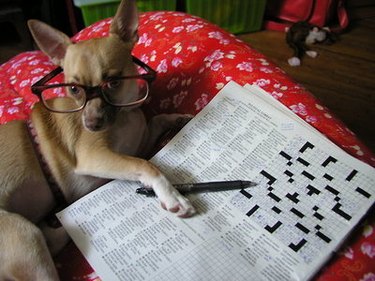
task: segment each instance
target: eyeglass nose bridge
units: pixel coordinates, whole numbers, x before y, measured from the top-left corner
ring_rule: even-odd
[[[98,97],[105,101],[107,101],[106,100],[103,93],[102,87],[99,85],[100,86],[89,87],[85,87],[86,99],[86,101],[88,101]]]

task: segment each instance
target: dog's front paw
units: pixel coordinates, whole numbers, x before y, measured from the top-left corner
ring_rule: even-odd
[[[182,195],[163,177],[158,184],[153,187],[155,193],[159,199],[161,203],[162,208],[171,212],[175,213],[179,217],[185,218],[193,216],[196,212],[195,209],[187,198]]]
[[[161,203],[162,208],[171,212],[176,213],[178,217],[186,218],[189,217],[193,216],[196,212],[189,200],[176,191],[174,191],[169,195],[165,196],[165,198],[159,198]]]
[[[176,119],[175,127],[179,129],[183,128],[193,117],[194,119],[194,115],[188,114],[182,114],[177,118]]]

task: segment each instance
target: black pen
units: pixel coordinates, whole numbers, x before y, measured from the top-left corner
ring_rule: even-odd
[[[232,181],[223,181],[207,182],[199,183],[177,184],[172,185],[180,192],[183,193],[193,192],[212,191],[220,191],[238,189],[243,189],[254,186],[257,184],[250,181],[234,180]],[[140,188],[136,189],[136,193],[142,194],[148,196],[156,196],[152,188],[144,187]]]

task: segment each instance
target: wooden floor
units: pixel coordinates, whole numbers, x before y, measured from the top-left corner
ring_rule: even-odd
[[[264,31],[237,36],[247,42],[253,47],[265,55],[273,62],[278,65],[297,82],[303,85],[317,97],[354,132],[375,152],[375,17],[355,21],[351,23],[350,29],[340,37],[340,41],[330,46],[322,45],[314,46],[314,50],[319,51],[319,56],[314,59],[307,57],[303,59],[301,67],[290,67],[286,60],[293,54],[285,42],[285,34],[280,32]]]
[[[317,58],[313,59],[308,57],[304,58],[302,66],[298,67],[290,67],[286,62],[292,53],[285,42],[285,33],[269,31],[263,31],[237,36],[265,55],[284,70],[297,82],[303,85],[317,97],[354,132],[375,152],[375,23],[375,17],[350,22],[350,29],[342,35],[340,41],[330,46],[319,45],[314,48],[320,53]],[[8,43],[3,41],[0,45],[0,64],[16,54],[25,50],[24,46],[12,42]]]

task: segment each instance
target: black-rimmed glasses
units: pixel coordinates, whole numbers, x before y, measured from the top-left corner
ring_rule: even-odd
[[[134,56],[132,58],[134,63],[143,69],[146,73],[129,76],[110,77],[97,86],[92,87],[73,83],[63,83],[59,84],[50,81],[64,70],[60,67],[55,69],[44,77],[31,86],[32,93],[38,96],[40,100],[47,109],[54,112],[65,113],[75,112],[83,109],[86,105],[87,101],[97,97],[101,97],[109,104],[116,107],[129,107],[142,104],[147,98],[149,93],[149,86],[156,77],[156,72],[150,67]]]

